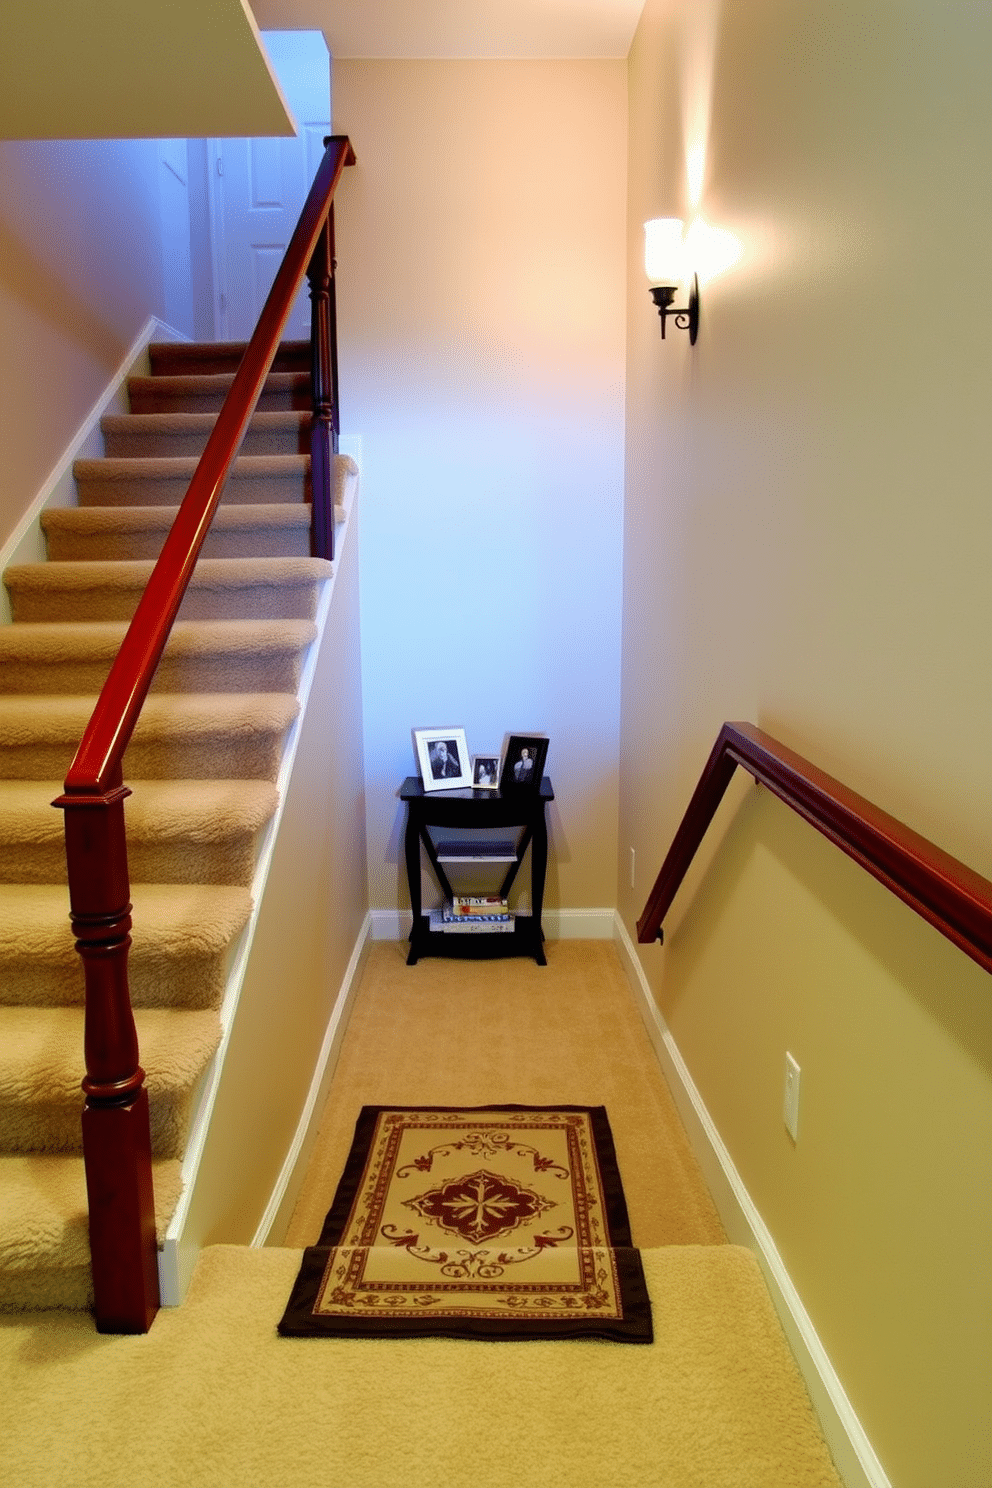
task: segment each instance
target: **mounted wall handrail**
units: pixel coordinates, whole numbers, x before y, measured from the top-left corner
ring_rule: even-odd
[[[310,280],[312,425],[311,434],[312,544],[316,557],[333,555],[333,502],[329,477],[337,427],[332,199],[344,167],[356,160],[347,136],[325,139],[325,154],[254,331],[66,777],[63,794],[53,804],[64,810],[71,920],[85,975],[83,1152],[86,1175],[95,1313],[100,1332],[146,1332],[160,1305],[148,1103],[128,985],[131,910],[124,814],[123,760],[227,480],[270,369],[303,276]]]
[[[640,943],[662,939],[662,924],[738,764],[980,965],[992,972],[992,883],[761,730],[749,724],[725,722],[681,822],[637,926]]]

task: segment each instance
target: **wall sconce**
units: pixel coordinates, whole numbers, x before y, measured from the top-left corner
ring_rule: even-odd
[[[685,276],[686,258],[682,220],[673,218],[656,218],[645,222],[645,270],[651,286],[650,293],[661,318],[661,335],[665,339],[667,318],[672,317],[676,327],[688,330],[690,344],[694,345],[697,339],[699,320],[699,297],[698,276],[693,272],[687,307],[676,307],[672,304],[679,284]]]

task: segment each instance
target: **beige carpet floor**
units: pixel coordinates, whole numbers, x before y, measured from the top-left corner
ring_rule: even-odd
[[[384,942],[373,947],[347,1031],[307,1176],[285,1239],[292,1247],[316,1243],[351,1143],[355,1121],[362,1105],[480,1105],[492,1103],[605,1105],[612,1129],[636,1246],[722,1243],[725,1235],[661,1073],[612,942],[562,941],[549,944],[547,968],[522,958],[485,962],[459,962],[427,958],[407,968],[404,945]]]
[[[643,1256],[655,1317],[654,1345],[280,1339],[274,1329],[299,1263],[299,1251],[214,1247],[203,1253],[185,1307],[160,1314],[148,1336],[122,1339],[97,1336],[81,1314],[46,1314],[0,1319],[0,1481],[23,1488],[131,1488],[187,1484],[194,1488],[569,1488],[838,1488],[838,1482],[752,1256],[735,1246],[650,1249]]]
[[[551,944],[545,970],[523,960],[463,964],[429,959],[407,969],[402,946],[380,944],[370,955],[286,1248],[211,1247],[202,1254],[184,1307],[161,1312],[148,1336],[101,1338],[83,1313],[53,1312],[0,1316],[0,1483],[36,1488],[71,1482],[79,1488],[161,1488],[181,1482],[200,1488],[627,1488],[841,1488],[753,1255],[726,1242],[611,945],[563,942]],[[650,1347],[607,1343],[486,1343],[450,1340],[282,1339],[275,1330],[299,1267],[302,1246],[318,1236],[362,1104],[507,1102],[606,1104],[653,1308],[655,1341]]]

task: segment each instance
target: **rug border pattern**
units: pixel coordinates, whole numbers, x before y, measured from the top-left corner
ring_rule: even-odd
[[[417,1337],[438,1336],[497,1340],[595,1338],[644,1343],[652,1342],[651,1312],[639,1254],[632,1246],[628,1214],[605,1106],[499,1104],[480,1106],[366,1106],[361,1109],[349,1155],[317,1245],[306,1249],[298,1278],[278,1331],[287,1336]],[[356,1280],[370,1254],[378,1206],[353,1214],[357,1200],[381,1193],[393,1170],[392,1159],[398,1140],[387,1124],[390,1114],[422,1115],[425,1131],[451,1114],[519,1116],[522,1127],[547,1113],[552,1117],[582,1115],[584,1123],[550,1121],[547,1129],[565,1133],[571,1158],[579,1231],[576,1261],[585,1289],[598,1272],[615,1298],[610,1315],[581,1312],[576,1294],[583,1290],[574,1284],[561,1286],[561,1303],[539,1282],[509,1282],[492,1286],[494,1296],[503,1295],[501,1308],[459,1314],[456,1299],[459,1291],[479,1293],[478,1283],[430,1282],[430,1292],[438,1294],[423,1312],[352,1314],[345,1310],[320,1310],[332,1275]],[[577,1163],[585,1163],[599,1188],[603,1221],[583,1210],[584,1183],[576,1179]],[[378,1285],[382,1295],[391,1292],[388,1283]],[[403,1129],[416,1129],[417,1122],[406,1122]],[[381,1118],[387,1121],[377,1139]],[[464,1130],[479,1123],[465,1121]]]

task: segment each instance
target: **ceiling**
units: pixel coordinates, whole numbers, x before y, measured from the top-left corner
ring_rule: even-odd
[[[262,29],[322,29],[332,55],[341,58],[626,58],[645,0],[250,0],[257,22]]]
[[[249,0],[212,0],[3,0],[3,45],[0,51],[0,140],[200,137],[286,135],[296,131],[258,37],[258,29],[322,30],[332,55],[342,58],[625,58],[645,0]]]
[[[32,0],[3,0],[3,41],[0,50],[0,140],[141,137],[155,138],[293,134],[296,130],[259,41],[256,23],[244,0]]]

